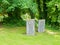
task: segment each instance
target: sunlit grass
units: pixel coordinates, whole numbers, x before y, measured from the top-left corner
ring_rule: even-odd
[[[53,35],[46,33],[48,32],[41,33],[35,32],[37,33],[33,36],[27,36],[26,33],[26,28],[24,27],[15,27],[11,28],[1,27],[0,30],[0,45],[60,45],[60,35],[54,34]]]

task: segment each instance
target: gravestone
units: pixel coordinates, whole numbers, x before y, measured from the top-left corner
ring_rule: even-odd
[[[39,20],[38,23],[38,32],[44,32],[45,30],[45,20],[43,19],[44,20]]]
[[[35,33],[35,20],[33,19],[29,19],[31,20],[27,20],[26,25],[26,31],[27,35],[34,35]]]

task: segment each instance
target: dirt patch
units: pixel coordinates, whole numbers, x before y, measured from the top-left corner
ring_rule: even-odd
[[[58,33],[56,32],[55,32],[47,30],[46,32],[49,34],[56,35]]]

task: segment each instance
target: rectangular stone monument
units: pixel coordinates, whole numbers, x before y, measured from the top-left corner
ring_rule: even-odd
[[[44,32],[45,30],[45,20],[43,19],[41,20],[39,20],[38,25],[38,32]]]
[[[35,33],[35,20],[33,19],[29,19],[31,20],[27,20],[26,25],[26,31],[27,35],[34,35]]]

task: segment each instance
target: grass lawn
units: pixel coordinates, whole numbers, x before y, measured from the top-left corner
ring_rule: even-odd
[[[50,30],[46,29],[47,30],[43,33],[40,33],[36,32],[36,35],[32,36],[28,36],[24,33],[26,33],[26,31],[25,27],[19,27],[11,28],[7,27],[9,28],[4,27],[0,27],[0,45],[60,45],[60,33],[56,32],[51,32]]]

